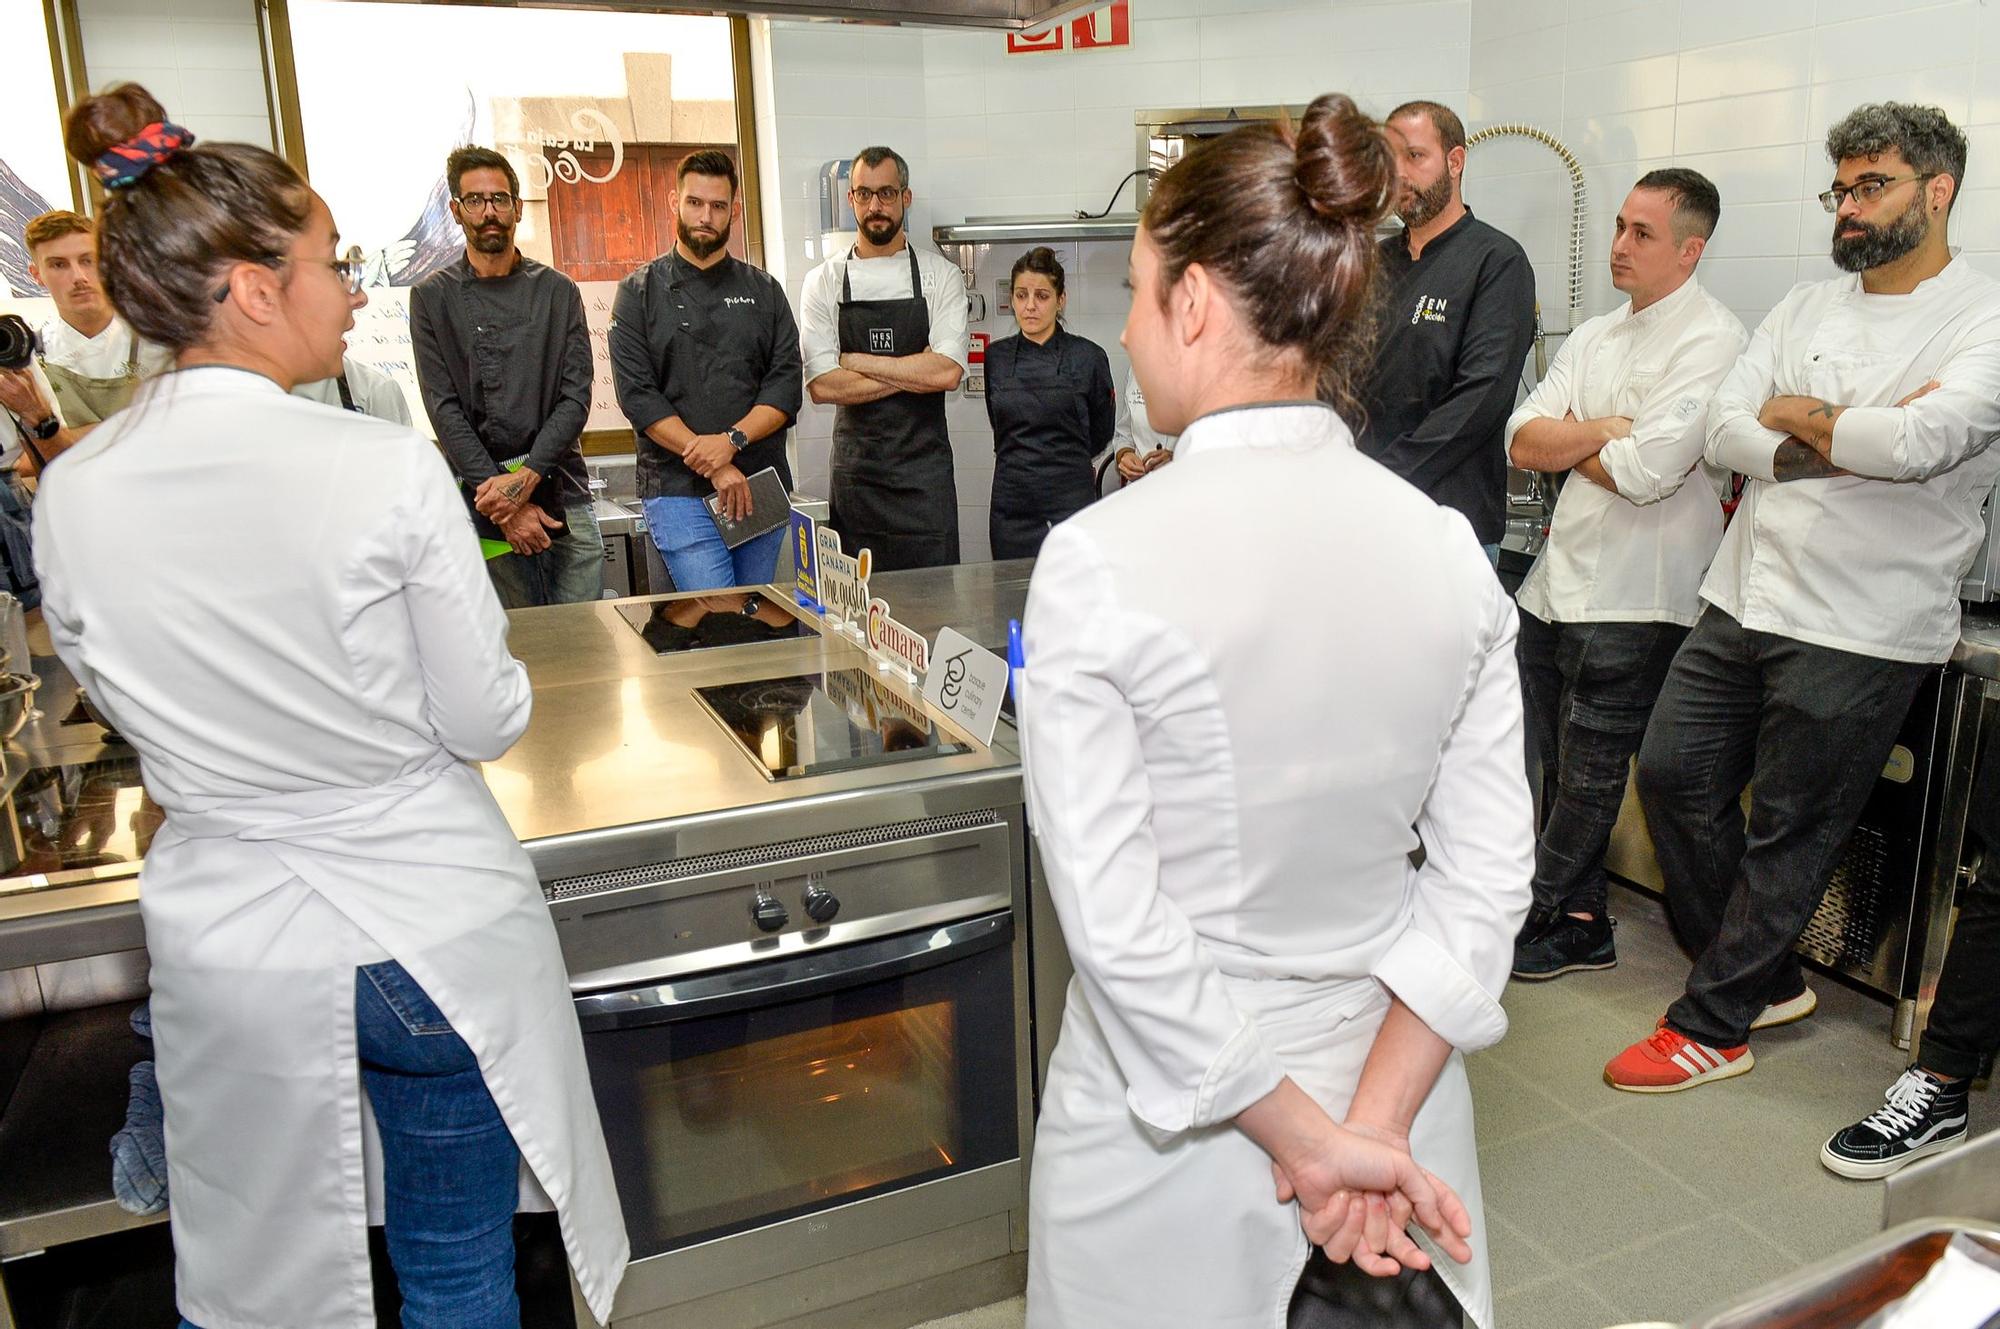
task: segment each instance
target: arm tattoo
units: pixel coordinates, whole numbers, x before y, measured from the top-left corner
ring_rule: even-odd
[[[1823,454],[1794,438],[1788,438],[1777,446],[1774,458],[1774,477],[1780,483],[1804,479],[1835,477],[1844,473]]]
[[[1808,416],[1824,416],[1830,419],[1834,417],[1837,409],[1833,404],[1823,400],[1818,400],[1814,408],[1808,412]]]

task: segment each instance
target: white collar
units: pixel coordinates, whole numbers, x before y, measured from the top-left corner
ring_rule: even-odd
[[[1633,313],[1629,299],[1619,326],[1638,331],[1669,318],[1695,299],[1700,289],[1698,275],[1691,274],[1680,286],[1642,310]]]
[[[1353,433],[1330,406],[1322,402],[1295,401],[1247,404],[1224,408],[1200,417],[1187,426],[1175,447],[1176,458],[1234,449],[1278,449],[1297,451],[1328,445],[1353,446]]]

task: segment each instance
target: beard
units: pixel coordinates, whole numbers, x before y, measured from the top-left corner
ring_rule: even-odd
[[[1401,196],[1398,201],[1398,215],[1406,228],[1413,229],[1422,226],[1439,215],[1451,200],[1451,180],[1448,172],[1441,174],[1435,182],[1422,189],[1411,189],[1405,202]]]
[[[1855,220],[1836,220],[1831,247],[1831,258],[1845,272],[1856,273],[1882,266],[1908,254],[1922,243],[1929,231],[1929,218],[1924,209],[1924,197],[1921,191],[1901,215],[1884,225],[1873,225]],[[1863,234],[1843,237],[1840,232],[1846,228],[1858,228]]]
[[[901,228],[902,222],[900,218],[877,217],[863,220],[860,224],[860,232],[874,245],[884,245],[893,240]]]
[[[724,225],[719,231],[711,235],[703,235],[692,232],[685,222],[677,220],[677,234],[680,241],[696,259],[705,260],[727,244],[733,228],[733,223]]]
[[[512,239],[513,227],[488,223],[475,227],[468,228],[468,240],[475,251],[487,254],[505,253]]]

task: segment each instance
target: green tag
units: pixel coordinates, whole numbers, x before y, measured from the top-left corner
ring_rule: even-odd
[[[504,540],[498,540],[481,537],[480,545],[484,559],[490,560],[513,552],[511,546]]]

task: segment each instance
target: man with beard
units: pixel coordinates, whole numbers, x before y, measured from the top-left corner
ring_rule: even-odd
[[[1748,477],[1747,489],[1700,590],[1706,607],[1672,664],[1639,755],[1638,782],[1675,923],[1696,959],[1683,991],[1655,1030],[1607,1064],[1605,1079],[1618,1089],[1666,1093],[1750,1070],[1750,1031],[1806,1016],[1816,1004],[1793,950],[1813,914],[1923,679],[1949,658],[1959,639],[1958,585],[1982,539],[1981,503],[2000,475],[2000,453],[1988,446],[2000,431],[2000,287],[1948,248],[1947,218],[1964,180],[1967,139],[1937,108],[1885,102],[1856,109],[1827,133],[1834,185],[1819,198],[1834,216],[1832,259],[1850,275],[1797,286],[1764,321],[1719,389],[1708,415],[1707,459]],[[1921,1133],[1938,1086],[1927,1080],[1908,1116]],[[1747,829],[1738,799],[1751,788]]]
[[[964,281],[956,265],[933,251],[918,251],[909,241],[903,224],[912,200],[907,162],[890,147],[864,148],[852,162],[850,198],[858,224],[858,240],[846,255],[835,255],[806,276],[801,295],[804,372],[813,402],[836,405],[831,461],[829,518],[848,552],[872,549],[874,568],[883,571],[954,564],[959,560],[959,519],[952,454],[945,418],[945,395],[957,387],[968,365],[967,304]]]
[[[487,560],[488,573],[506,609],[600,599],[604,550],[594,513],[579,440],[590,408],[593,362],[580,290],[568,277],[521,254],[513,241],[520,214],[519,180],[507,158],[489,149],[462,146],[446,160],[452,215],[466,233],[465,256],[425,278],[410,293],[410,319],[420,391],[439,442],[464,487],[482,537],[506,542],[512,551]]]
[[[1358,447],[1440,503],[1463,512],[1494,562],[1505,527],[1506,468],[1503,435],[1534,329],[1535,276],[1524,250],[1511,238],[1475,218],[1461,197],[1466,135],[1458,115],[1436,102],[1416,101],[1397,107],[1385,121],[1398,152],[1399,183],[1396,208],[1405,230],[1380,242],[1382,286],[1374,369],[1365,391]]]
[[[784,289],[772,276],[731,256],[726,249],[738,209],[736,165],[725,153],[711,149],[690,154],[678,164],[676,190],[669,196],[677,227],[674,249],[622,280],[615,299],[609,347],[619,404],[635,430],[639,495],[653,540],[680,592],[769,583],[787,532],[782,525],[730,550],[709,513],[706,496],[719,493],[724,513],[737,521],[752,514],[748,476],[775,467],[788,492],[793,482],[784,441],[801,403],[802,368],[797,329]]]

